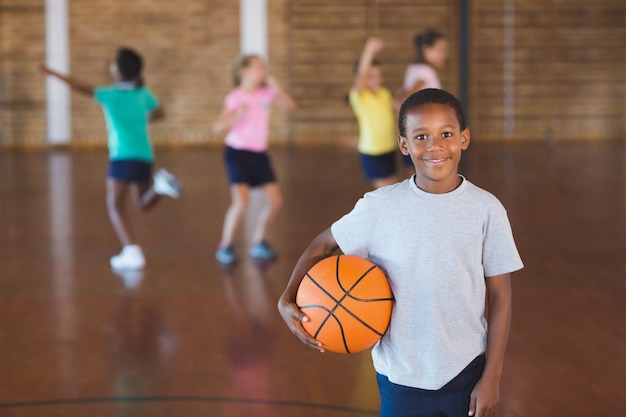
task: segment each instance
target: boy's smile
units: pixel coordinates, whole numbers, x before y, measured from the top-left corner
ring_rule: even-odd
[[[405,155],[410,155],[414,165],[416,173],[415,181],[417,186],[425,191],[432,193],[444,193],[452,191],[461,183],[457,173],[462,150],[468,149],[470,138],[469,129],[461,130],[454,109],[448,105],[436,103],[429,103],[408,111],[406,115],[406,137],[399,136],[398,141],[401,152]]]

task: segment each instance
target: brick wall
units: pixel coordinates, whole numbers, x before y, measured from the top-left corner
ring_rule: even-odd
[[[624,121],[626,110],[626,3],[622,0],[526,0],[522,1],[494,0],[474,0],[472,15],[472,60],[471,71],[472,123],[473,137],[490,140],[542,140],[550,141],[618,139],[626,137]],[[506,18],[504,10],[512,4],[514,8],[512,15]],[[507,52],[507,42],[515,47]]]
[[[624,136],[626,104],[626,3],[622,0],[601,0],[591,3],[581,0],[514,0],[514,19],[506,32],[505,9],[508,0],[478,0],[471,2],[470,117],[474,140],[611,139]],[[392,91],[400,86],[405,65],[413,59],[412,38],[423,26],[442,29],[451,40],[451,58],[441,77],[445,88],[458,93],[458,2],[453,0],[268,0],[270,69],[299,103],[299,110],[290,116],[274,112],[272,120],[272,141],[300,143],[353,140],[357,127],[349,106],[342,100],[351,85],[353,66],[368,35],[381,36],[388,46],[381,54],[385,83]],[[155,143],[191,144],[223,141],[211,135],[210,127],[232,87],[228,68],[239,47],[239,2],[235,0],[125,0],[71,0],[70,5],[70,49],[72,76],[96,84],[109,84],[108,64],[118,45],[134,46],[143,54],[146,64],[145,81],[164,104],[168,118],[151,129]],[[44,0],[0,0],[0,145],[45,145],[45,85],[37,67],[44,59]],[[74,144],[105,144],[106,133],[100,108],[89,100],[74,93],[72,100]],[[505,55],[506,33],[513,36],[514,53]],[[506,100],[506,91],[513,92],[513,100]]]
[[[43,22],[44,18],[43,0],[0,0],[0,144],[12,144],[20,146],[39,145],[45,133],[44,81],[39,75],[38,67],[44,56]]]
[[[108,70],[109,63],[116,49],[122,45],[134,47],[143,55],[145,63],[144,81],[161,101],[167,115],[166,119],[152,126],[152,138],[155,143],[168,142],[196,143],[212,141],[210,125],[221,109],[223,98],[231,88],[229,73],[230,63],[239,50],[239,2],[230,0],[190,1],[150,0],[146,1],[74,0],[70,2],[71,42],[71,64],[73,76],[98,84],[106,84],[111,82]],[[90,104],[89,100],[75,95],[72,100],[74,141],[78,143],[104,143],[106,134],[99,106]]]
[[[335,142],[339,140],[354,138],[358,135],[356,120],[345,98],[353,82],[354,66],[360,55],[367,37],[372,36],[382,37],[386,47],[377,58],[381,61],[384,84],[392,93],[401,87],[407,64],[414,61],[413,37],[420,31],[428,27],[439,28],[450,39],[451,49],[450,61],[440,75],[444,88],[456,93],[458,85],[457,57],[458,53],[456,1],[446,0],[435,2],[428,0],[344,0],[340,2],[329,0],[292,0],[289,11],[291,34],[288,39],[290,52],[290,74],[295,96],[301,107],[294,117],[292,132],[295,142]]]

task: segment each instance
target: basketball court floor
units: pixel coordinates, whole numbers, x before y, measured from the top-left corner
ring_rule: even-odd
[[[243,260],[232,269],[220,269],[213,257],[229,198],[220,149],[157,149],[157,162],[179,176],[186,187],[181,200],[165,200],[150,214],[133,213],[134,230],[146,253],[148,265],[143,273],[117,274],[110,270],[109,258],[120,249],[108,221],[104,202],[106,154],[101,150],[0,152],[0,417],[47,416],[136,416],[270,416],[333,417],[377,415],[378,395],[369,353],[342,355],[307,350],[287,329],[276,310],[276,303],[302,250],[317,233],[350,209],[369,185],[363,181],[355,150],[344,148],[303,147],[273,149],[272,156],[286,202],[272,239],[280,258],[271,264],[256,265],[245,254],[247,226],[237,246]],[[626,416],[626,146],[614,143],[503,144],[472,144],[462,169],[469,180],[495,194],[507,208],[525,269],[513,274],[514,314],[503,379],[499,417],[587,417]]]

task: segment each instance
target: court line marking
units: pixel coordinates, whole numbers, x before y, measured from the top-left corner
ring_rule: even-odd
[[[65,405],[72,405],[102,403],[139,403],[176,402],[237,403],[278,406],[281,407],[293,407],[323,409],[344,412],[354,414],[378,415],[378,411],[374,410],[362,409],[352,407],[292,401],[266,400],[260,399],[240,398],[218,397],[186,397],[182,396],[170,397],[142,397],[92,397],[68,399],[54,399],[34,401],[7,403],[0,403],[0,408],[14,408]]]

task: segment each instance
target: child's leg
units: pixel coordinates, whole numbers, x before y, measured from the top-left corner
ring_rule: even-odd
[[[231,204],[226,213],[223,227],[222,236],[219,246],[221,248],[225,248],[229,246],[233,243],[238,228],[241,223],[247,209],[249,200],[249,193],[250,189],[247,184],[234,184],[230,186],[231,196]]]
[[[148,211],[152,209],[161,199],[161,195],[156,193],[153,186],[148,183],[143,182],[141,183],[132,183],[131,190],[133,198],[135,205],[139,210],[144,211]]]
[[[129,187],[129,183],[111,178],[108,178],[106,182],[106,190],[107,194],[106,199],[108,212],[111,223],[116,234],[122,245],[125,246],[134,244],[134,238],[131,231],[126,209],[126,199],[127,191]]]
[[[266,240],[267,234],[274,220],[282,205],[282,195],[276,182],[264,184],[263,189],[266,200],[263,208],[259,216],[257,225],[253,234],[252,239],[252,243],[259,243]]]

